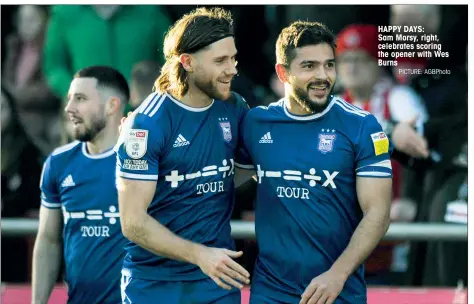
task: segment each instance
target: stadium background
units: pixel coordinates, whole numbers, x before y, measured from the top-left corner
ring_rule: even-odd
[[[125,74],[132,88],[131,108],[136,107],[148,93],[163,61],[158,51],[168,26],[196,6],[126,6],[117,8],[80,6],[57,7],[37,6],[1,6],[2,63],[2,218],[37,218],[39,205],[39,181],[42,162],[55,147],[69,141],[68,124],[62,111],[70,78],[75,70],[93,64],[112,65]],[[252,6],[223,6],[232,11],[235,20],[239,75],[233,83],[233,89],[243,95],[251,107],[267,104],[277,100],[283,91],[274,74],[274,50],[276,38],[283,27],[297,19],[324,22],[336,35],[351,24],[390,25],[397,18],[412,25],[424,25],[438,35],[444,51],[450,53],[449,58],[424,62],[424,66],[451,70],[451,75],[430,75],[407,80],[399,78],[393,68],[384,68],[384,75],[413,88],[421,97],[432,121],[440,123],[444,135],[427,137],[430,146],[453,151],[464,164],[433,164],[418,166],[411,165],[401,170],[394,203],[399,202],[398,209],[394,208],[393,221],[444,222],[444,216],[431,216],[440,205],[435,203],[439,199],[444,212],[447,202],[458,199],[467,200],[467,121],[453,125],[449,115],[463,115],[467,109],[467,6],[412,6],[403,10],[395,17],[393,7],[386,5],[335,5],[297,6],[256,5]],[[467,287],[467,240],[462,242],[413,242],[407,241],[383,242],[367,262],[367,281],[370,286],[369,303],[452,303],[459,286]],[[2,303],[29,303],[29,286],[34,236],[5,237],[2,232],[1,271]],[[252,202],[244,193],[239,193],[234,213],[234,220],[253,221]],[[237,240],[237,246],[245,251],[245,258],[238,261],[251,271],[257,249],[254,240]],[[58,299],[50,303],[64,303],[65,292],[60,277],[54,295]],[[61,26],[76,27],[74,37],[62,37]],[[345,88],[339,81],[336,86],[336,93],[344,94]],[[426,288],[431,289],[390,289],[395,286]],[[131,23],[119,32],[117,28],[124,20]],[[441,24],[433,27],[432,22],[438,18]],[[6,116],[12,117],[8,125],[4,124]],[[133,29],[144,27],[148,30],[137,32]],[[63,45],[67,43],[75,48],[69,49]],[[104,42],[97,40],[107,36]],[[443,111],[448,106],[451,111]]]

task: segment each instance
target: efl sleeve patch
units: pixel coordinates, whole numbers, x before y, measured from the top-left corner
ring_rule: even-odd
[[[374,146],[376,156],[389,152],[389,141],[385,133],[383,132],[379,132],[371,134],[371,138]]]
[[[130,129],[128,132],[127,137],[125,141],[125,150],[128,156],[134,159],[139,159],[144,156],[147,150],[147,146],[148,130],[134,129]]]

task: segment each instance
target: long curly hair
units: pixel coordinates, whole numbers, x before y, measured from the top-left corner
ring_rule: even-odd
[[[234,35],[233,22],[231,13],[221,8],[215,8],[211,9],[205,8],[199,8],[185,15],[172,26],[166,35],[164,45],[164,54],[166,61],[161,70],[161,74],[155,82],[154,86],[154,90],[161,93],[167,92],[178,98],[182,98],[187,92],[189,88],[187,73],[179,61],[179,55],[186,53],[191,54],[207,47],[211,44],[217,41]]]

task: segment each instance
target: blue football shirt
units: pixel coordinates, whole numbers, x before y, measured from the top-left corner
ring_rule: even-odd
[[[98,155],[89,154],[85,143],[76,141],[57,149],[48,157],[44,165],[41,181],[41,189],[42,193],[41,202],[44,207],[55,209],[62,209],[64,224],[63,228],[64,254],[66,269],[65,280],[68,286],[69,303],[120,303],[121,299],[120,284],[122,262],[125,255],[124,247],[126,240],[122,234],[119,219],[117,191],[115,184],[115,169],[116,161],[112,149]]]
[[[256,232],[259,249],[251,291],[287,303],[298,303],[303,292],[313,278],[328,270],[347,246],[362,217],[362,212],[356,195],[356,177],[391,178],[390,154],[392,149],[388,140],[374,116],[338,98],[331,97],[329,105],[322,113],[305,116],[292,115],[286,108],[284,99],[265,107],[251,109],[242,123],[241,138],[245,153],[255,166],[258,183],[256,203]],[[362,265],[347,281],[336,303],[366,303],[366,291]]]
[[[156,191],[148,210],[148,214],[177,235],[185,239],[208,246],[233,249],[234,245],[230,232],[230,219],[234,203],[234,174],[237,159],[234,159],[238,138],[239,125],[248,110],[247,104],[239,99],[235,102],[213,100],[209,106],[202,108],[193,108],[185,105],[167,93],[163,94],[152,93],[136,111],[136,115],[130,127],[124,126],[121,137],[115,149],[117,153],[117,175],[127,179],[157,182]],[[127,253],[122,271],[133,278],[163,281],[189,281],[207,277],[198,266],[156,255],[144,249],[135,243],[129,242],[126,246]]]

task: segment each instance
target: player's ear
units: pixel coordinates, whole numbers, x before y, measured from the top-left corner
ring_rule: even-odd
[[[118,111],[120,111],[121,102],[119,98],[117,97],[110,97],[106,103],[105,107],[105,111],[107,115],[112,115]]]
[[[193,72],[193,59],[191,55],[189,54],[184,53],[179,56],[179,60],[184,69],[188,72]]]
[[[281,64],[277,63],[275,66],[276,73],[279,79],[282,83],[284,83],[288,82],[288,72],[285,66]]]

